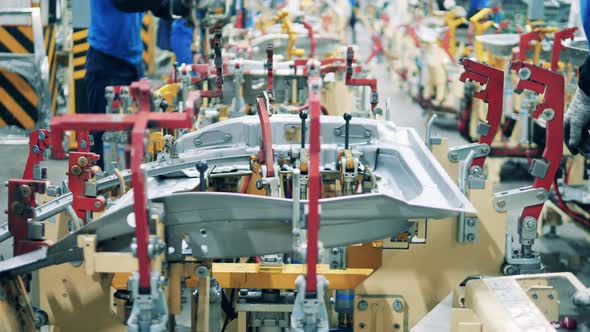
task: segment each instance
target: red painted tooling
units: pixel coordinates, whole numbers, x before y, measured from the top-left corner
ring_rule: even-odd
[[[274,77],[273,70],[273,47],[270,43],[267,47],[266,51],[267,55],[267,61],[265,65],[265,67],[267,70],[267,92],[271,97],[273,94],[273,81]]]
[[[36,250],[43,246],[48,246],[52,244],[50,241],[40,240],[30,240],[29,231],[29,219],[34,217],[34,209],[36,205],[35,193],[43,194],[46,190],[46,181],[26,179],[12,179],[8,181],[8,228],[14,240],[13,249],[13,255],[15,256],[27,253]]]
[[[541,41],[543,37],[543,33],[541,31],[537,30],[533,30],[533,31],[526,33],[520,35],[519,46],[519,61],[523,62],[526,61],[526,56],[527,50],[532,48],[531,42],[534,41],[540,42]]]
[[[543,101],[538,104],[533,114],[533,118],[537,118],[542,115],[545,110],[552,110],[554,115],[552,119],[546,121],[546,145],[542,155],[544,160],[549,164],[548,169],[544,177],[535,177],[532,188],[543,188],[549,191],[562,158],[563,154],[563,138],[564,134],[563,129],[564,107],[564,79],[560,74],[534,65],[520,62],[513,62],[510,69],[518,72],[521,70],[530,70],[530,76],[527,80],[519,76],[519,80],[516,85],[515,92],[520,93],[526,89],[534,92],[538,94],[544,94]],[[525,208],[520,218],[521,222],[525,217],[530,216],[538,219],[544,204],[531,205]]]
[[[559,57],[561,50],[566,49],[561,42],[568,39],[574,39],[574,33],[579,29],[576,27],[571,27],[554,33],[554,39],[552,47],[551,62],[551,71],[558,71],[558,65]]]
[[[317,45],[317,40],[316,40],[312,25],[308,22],[305,20],[301,20],[301,24],[304,26],[308,33],[308,36],[310,40],[311,44],[310,49],[310,53],[309,58],[313,58],[315,54],[315,50]]]
[[[486,135],[481,135],[479,139],[479,143],[491,146],[492,142],[501,122],[503,103],[503,90],[504,72],[491,66],[476,62],[469,59],[463,59],[461,62],[465,70],[460,77],[460,81],[465,82],[469,80],[477,82],[481,85],[485,85],[485,88],[474,93],[474,97],[481,100],[488,105],[486,120],[489,126],[489,130]],[[470,165],[483,167],[486,157],[482,156],[474,159]]]
[[[310,114],[310,129],[309,136],[310,140],[309,153],[309,203],[307,225],[307,268],[306,291],[310,293],[315,293],[317,289],[317,269],[318,247],[319,217],[319,201],[321,193],[320,190],[321,181],[319,167],[320,169],[320,128],[321,106],[321,78],[315,75],[308,78],[308,90]]]
[[[270,114],[268,110],[266,100],[263,96],[257,97],[258,115],[260,121],[261,129],[262,141],[260,149],[258,153],[258,159],[262,164],[266,166],[267,172],[267,177],[274,177],[274,153],[272,145],[272,132],[270,122]]]
[[[36,166],[40,165],[41,161],[45,160],[44,151],[49,147],[51,139],[49,131],[44,129],[40,129],[34,131],[29,134],[29,153],[27,161],[23,175],[23,179],[29,180],[33,180],[34,176],[33,171]]]
[[[377,79],[357,78],[352,78],[353,72],[352,64],[354,59],[354,52],[352,47],[348,47],[347,52],[347,56],[346,63],[347,61],[346,77],[345,79],[346,85],[353,86],[369,86],[372,94],[377,94]],[[371,100],[371,107],[373,111],[378,103],[378,100]]]
[[[148,219],[145,186],[145,176],[140,166],[144,159],[145,137],[147,128],[164,128],[168,129],[185,128],[190,128],[192,124],[193,114],[185,112],[181,113],[153,112],[152,107],[151,85],[150,81],[145,79],[131,84],[130,89],[131,94],[138,105],[138,112],[133,114],[73,114],[52,118],[52,127],[61,130],[81,130],[116,131],[131,130],[131,165],[134,202],[134,210],[136,222],[135,234],[137,241],[137,254],[139,263],[140,285],[142,291],[149,290],[150,286],[150,260],[147,253],[148,231]]]

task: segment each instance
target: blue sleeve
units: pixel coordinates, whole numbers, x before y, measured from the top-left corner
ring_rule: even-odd
[[[590,8],[589,3],[588,5],[589,0],[580,0],[580,13],[582,21],[585,34],[588,40],[589,38],[590,40]]]

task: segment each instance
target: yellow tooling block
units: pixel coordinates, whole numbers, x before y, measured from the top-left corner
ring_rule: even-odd
[[[259,264],[253,263],[214,263],[212,266],[212,273],[219,283],[222,288],[249,288],[272,289],[287,289],[294,288],[296,277],[305,273],[306,266],[301,264],[289,264],[266,270],[261,268]],[[373,269],[362,269],[330,270],[328,264],[319,264],[317,273],[325,276],[329,282],[328,288],[333,289],[353,289],[369,276],[373,271]]]

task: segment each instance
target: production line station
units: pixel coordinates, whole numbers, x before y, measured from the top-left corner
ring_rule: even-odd
[[[590,331],[590,59],[589,55],[590,5],[587,0],[1,0],[0,5],[0,188],[0,317],[0,332],[492,332]]]

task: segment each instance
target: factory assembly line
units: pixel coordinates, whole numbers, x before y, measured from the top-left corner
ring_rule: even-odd
[[[8,161],[10,151],[27,156],[25,165],[6,179],[6,225],[0,225],[0,331],[188,331],[205,332],[356,331],[475,332],[590,331],[590,291],[586,272],[590,234],[587,124],[578,143],[571,144],[577,125],[570,107],[575,109],[589,48],[577,29],[564,23],[561,5],[532,1],[509,12],[509,3],[465,9],[459,4],[416,1],[396,5],[350,1],[163,1],[143,2],[100,0],[81,2],[47,0],[0,5],[0,16],[24,16],[24,21],[1,21],[0,77],[3,93],[16,102],[0,104],[0,153]],[[122,57],[102,52],[98,41],[98,20],[116,25],[128,18],[144,48],[141,58],[145,76]],[[569,225],[581,237],[576,268],[552,266],[544,250]],[[402,103],[389,97],[392,92],[409,97],[420,109],[424,129],[397,125]],[[451,146],[448,139],[434,135],[438,123],[450,119],[467,143]],[[14,93],[37,98],[31,123],[27,124]],[[21,55],[6,36],[32,38],[36,48]],[[517,186],[505,184],[519,161],[527,171]],[[165,24],[171,24],[170,49],[160,44]],[[92,21],[89,32],[79,26],[85,17]],[[91,46],[79,57],[86,35]],[[356,35],[356,21],[368,35]],[[186,45],[180,42],[187,28],[190,32]],[[159,25],[157,54],[154,27]],[[387,74],[396,84],[379,79]],[[12,85],[18,79],[29,85]]]

